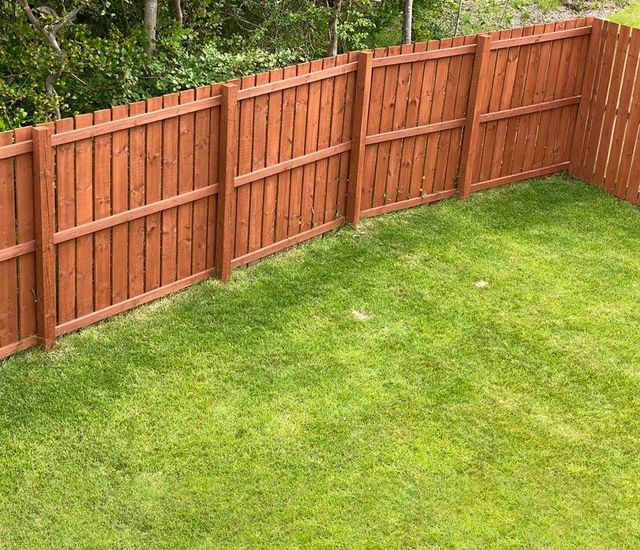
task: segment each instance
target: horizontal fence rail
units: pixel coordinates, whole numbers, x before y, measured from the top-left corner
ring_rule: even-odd
[[[0,134],[0,358],[39,343],[50,346],[56,337],[216,275],[225,280],[233,269],[360,219],[473,192],[568,169],[583,179],[606,186],[611,192],[637,203],[640,159],[635,154],[640,122],[640,88],[635,85],[640,44],[638,31],[588,18],[362,52],[354,52],[87,114],[49,124]]]

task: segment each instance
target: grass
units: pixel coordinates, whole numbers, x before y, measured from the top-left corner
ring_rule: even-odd
[[[453,200],[376,219],[235,272],[228,285],[211,281],[60,340],[53,352],[32,351],[7,360],[0,368],[0,547],[171,548],[278,546],[351,548],[437,546],[456,547],[637,547],[640,541],[640,216],[636,208],[563,176],[476,194],[467,202]]]
[[[634,27],[640,27],[640,0],[635,0],[623,9],[612,15],[610,19],[616,23],[623,24]]]

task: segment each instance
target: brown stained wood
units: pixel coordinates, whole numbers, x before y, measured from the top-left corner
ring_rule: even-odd
[[[365,163],[365,152],[369,110],[369,102],[371,87],[373,54],[369,52],[360,52],[358,56],[358,66],[352,127],[353,127],[349,180],[347,195],[346,222],[359,224],[363,190],[363,183]]]
[[[57,226],[59,230],[69,229],[75,225],[75,148],[74,143],[59,145],[55,149],[56,191],[57,206],[56,204]],[[76,282],[75,267],[75,242],[67,242],[60,244],[57,248],[57,279],[58,321],[63,322],[73,319],[75,315]],[[60,132],[73,129],[74,125],[73,119],[63,119],[55,123],[56,132]]]
[[[397,91],[399,79],[399,72],[400,66],[397,64],[383,67],[385,71],[384,86],[384,90],[382,98],[380,132],[382,133],[394,130],[394,117],[397,105]],[[391,143],[387,141],[378,144],[374,178],[373,206],[377,206],[387,203],[387,198],[388,171]],[[398,55],[401,50],[401,47],[390,47],[388,50],[388,55]]]
[[[443,187],[446,162],[440,152],[442,132],[428,134],[427,140],[423,189],[423,193],[428,194],[436,193]],[[436,60],[435,79],[430,118],[430,124],[444,122],[444,115],[449,77],[449,66],[451,58],[443,57]],[[452,44],[452,39],[442,39],[439,48],[447,48]]]
[[[239,101],[239,130],[238,139],[237,172],[238,176],[246,174],[252,171],[253,132],[255,99],[249,98]],[[240,189],[235,193],[236,197],[235,248],[234,257],[240,256],[247,253],[249,240],[250,210],[251,190],[248,186]],[[239,92],[243,89],[254,87],[256,76],[252,75],[241,79]]]
[[[210,186],[209,175],[209,162],[210,110],[196,112],[194,116],[194,191]],[[191,273],[198,273],[206,269],[207,238],[208,198],[204,198],[195,202],[193,206],[193,242],[191,262]],[[197,88],[195,92],[196,102],[209,96],[211,92],[210,86]]]
[[[296,108],[296,88],[288,88],[282,92],[279,153],[278,158],[278,165],[292,158],[294,134],[294,120]],[[277,199],[275,229],[275,243],[285,239],[288,233],[290,209],[291,183],[291,172],[288,170],[278,174],[277,179]],[[294,77],[296,73],[295,67],[288,67],[282,70],[284,80]]]
[[[615,51],[618,35],[619,25],[607,21],[604,25],[602,57],[602,61],[597,79],[598,81],[592,97],[595,108],[589,118],[582,155],[582,167],[580,171],[580,177],[590,183],[597,183],[593,177],[598,146],[600,142],[602,127],[605,111],[605,104],[611,81]]]
[[[367,119],[367,136],[381,133],[382,108],[382,101],[384,90],[384,84],[386,71],[386,67],[372,68],[371,85],[371,90],[369,100],[369,111]],[[363,182],[362,208],[370,208],[373,202],[373,198],[378,145],[374,145],[365,147],[365,156]],[[373,51],[373,58],[376,59],[386,55],[386,48],[379,48]]]
[[[32,131],[34,148],[33,155],[35,228],[36,252],[36,291],[37,331],[38,337],[45,347],[50,347],[55,342],[57,317],[56,312],[56,281],[55,277],[56,265],[55,250],[53,241],[55,214],[54,181],[54,167],[53,150],[51,144],[51,129],[47,127],[35,127]]]
[[[480,132],[479,123],[482,103],[487,86],[487,77],[485,69],[489,60],[492,38],[486,34],[477,36],[477,47],[472,74],[467,112],[467,118],[462,146],[459,191],[461,198],[467,199],[471,191],[473,172],[478,152],[478,140]]]
[[[215,268],[220,279],[226,280],[231,272],[231,263],[233,258],[236,216],[234,211],[235,203],[234,179],[236,171],[238,136],[238,87],[233,84],[223,84],[221,88],[222,100],[220,122],[219,155],[219,164],[220,182],[218,190],[217,205],[218,209],[217,216]]]
[[[17,259],[13,257],[0,263],[0,346],[11,345],[19,340],[18,325],[18,306],[17,302],[18,286]],[[14,167],[14,158],[10,157],[0,161],[0,251],[16,245]],[[0,146],[11,144],[13,140],[13,132],[0,132]]]
[[[591,30],[590,26],[585,26],[580,28],[554,31],[539,30],[536,34],[530,36],[515,38],[496,40],[492,45],[493,50],[531,44],[538,44],[551,41],[556,41],[577,36],[589,34]]]
[[[178,166],[178,194],[183,194],[194,190],[194,135],[195,115],[191,113],[179,117],[179,143]],[[177,238],[177,278],[180,279],[191,275],[193,247],[193,203],[186,203],[178,207],[177,218],[178,229]],[[181,104],[192,102],[196,98],[193,89],[179,93],[179,100]]]
[[[305,146],[307,126],[307,117],[309,98],[309,85],[304,85],[296,88],[295,107],[292,150],[292,157],[299,157],[305,155]],[[294,235],[300,232],[300,227],[302,223],[301,213],[303,186],[303,167],[299,167],[291,170],[288,227],[288,236]],[[297,67],[298,75],[308,73],[310,69],[310,64],[302,64]]]
[[[283,91],[276,91],[268,95],[267,114],[267,124],[266,147],[265,166],[272,166],[278,163],[280,157],[281,139],[281,128],[283,116],[282,109]],[[275,174],[264,179],[264,195],[261,246],[268,246],[276,240],[276,212],[278,196],[278,178]],[[283,69],[270,70],[269,77],[271,82],[283,81]]]
[[[93,156],[93,140],[89,138],[75,142],[75,190],[76,194],[75,207],[75,224],[82,224],[93,220],[94,167]],[[84,315],[94,310],[93,268],[94,262],[93,256],[94,250],[94,242],[92,236],[86,236],[76,240],[76,316]],[[94,123],[92,114],[75,116],[75,128],[89,127]],[[98,166],[98,170],[104,169]]]
[[[341,116],[342,129],[341,134],[336,136],[336,141],[345,142],[351,141],[354,130],[353,125],[353,114],[355,101],[356,87],[356,81],[357,77],[356,73],[349,73],[344,81],[343,112]],[[347,209],[347,205],[350,164],[351,164],[351,151],[346,151],[339,156],[337,172],[337,194],[335,208],[332,217],[334,220],[345,215]],[[357,62],[357,52],[350,52],[347,57],[349,62]]]
[[[98,220],[111,215],[111,168],[112,136],[108,134],[96,137],[94,143],[94,161],[95,165],[94,190],[94,219]],[[94,299],[95,309],[101,309],[111,304],[111,229],[105,229],[94,233]],[[99,124],[111,120],[111,109],[105,109],[94,113],[94,123]]]
[[[614,190],[614,185],[606,185],[605,179],[605,175],[610,152],[610,148],[615,121],[618,114],[618,106],[620,93],[625,67],[628,61],[628,52],[631,28],[626,26],[621,26],[618,39],[612,71],[612,77],[607,96],[601,134],[602,135],[596,156],[594,174],[594,182],[600,185],[604,185],[610,193]]]
[[[209,182],[221,182],[221,175],[219,169],[220,139],[220,125],[221,107],[211,108],[210,117],[209,150]],[[207,224],[207,243],[206,266],[207,269],[215,267],[216,257],[216,233],[218,202],[218,194],[209,197],[208,201]],[[211,95],[220,95],[221,85],[218,84],[211,86]],[[238,81],[231,81],[229,83],[235,83]]]
[[[414,145],[414,152],[411,171],[409,193],[409,198],[413,198],[427,194],[425,168],[426,161],[427,135],[418,135],[415,140]],[[429,126],[434,97],[435,78],[436,72],[437,60],[431,60],[426,62],[424,67],[418,113],[418,126]],[[427,51],[431,51],[439,48],[439,41],[433,40],[426,44]]]
[[[168,199],[178,194],[178,158],[179,136],[179,123],[177,117],[163,121],[162,134],[162,199]],[[161,287],[175,281],[177,276],[177,208],[172,208],[162,213],[161,246]],[[163,97],[163,107],[174,107],[178,105],[178,94],[170,94]]]
[[[37,330],[36,307],[35,299],[36,293],[36,282],[35,247],[34,181],[33,166],[33,154],[26,153],[15,157],[15,182],[17,246],[25,246],[29,249],[19,256],[17,261],[18,275],[18,302],[19,336],[22,341],[34,334]],[[21,143],[32,139],[32,128],[17,128],[15,132],[15,143]]]
[[[314,207],[314,201],[316,177],[316,164],[305,164],[303,169],[302,196],[300,216],[300,232],[305,232],[313,228],[316,222]],[[305,155],[317,151],[318,143],[320,120],[320,106],[321,84],[319,81],[315,81],[309,85],[309,95],[307,115],[305,143]],[[310,62],[310,72],[321,70],[322,64],[322,60],[318,60]]]
[[[500,171],[500,176],[505,177],[511,174],[515,171],[514,165],[521,165],[521,159],[522,155],[516,155],[516,143],[521,134],[526,132],[521,116],[507,119],[503,152]],[[517,64],[511,96],[510,108],[517,108],[522,107],[524,103],[525,91],[528,81],[531,49],[531,46],[517,47]],[[532,34],[534,29],[533,26],[522,28],[522,35],[527,36]]]
[[[469,44],[465,45],[450,46],[432,50],[408,53],[395,54],[395,50],[391,56],[374,59],[373,67],[379,67],[404,64],[444,58],[449,58],[466,55],[475,52],[475,44]]]
[[[145,204],[151,204],[162,200],[162,122],[158,121],[150,124],[146,127],[145,184]],[[161,283],[161,231],[162,215],[158,212],[145,217],[145,292],[151,291],[159,287]],[[146,101],[146,112],[150,113],[162,109],[162,98],[153,98]]]
[[[246,141],[243,145],[251,148],[251,170],[255,171],[265,167],[268,117],[268,96],[263,94],[255,97],[253,112],[253,141]],[[262,242],[262,231],[264,204],[264,179],[257,179],[249,186],[250,196],[250,203],[248,225],[248,252],[261,248]],[[256,87],[269,82],[269,72],[256,74]]]
[[[599,20],[595,20],[592,27],[592,31],[589,40],[589,47],[586,60],[584,62],[585,67],[584,76],[581,92],[581,98],[576,117],[576,122],[572,141],[570,157],[570,172],[578,178],[582,174],[581,165],[582,152],[588,120],[588,116],[591,111],[591,102],[593,94],[601,49],[601,44],[603,28],[603,21]]]

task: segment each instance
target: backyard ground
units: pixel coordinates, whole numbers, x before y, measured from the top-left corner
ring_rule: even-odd
[[[452,200],[368,221],[234,273],[228,285],[213,280],[60,340],[52,352],[32,351],[0,363],[0,547],[187,548],[222,546],[412,547],[427,545],[454,547],[638,547],[640,533],[640,211],[593,188],[560,176],[472,195],[468,202]]]

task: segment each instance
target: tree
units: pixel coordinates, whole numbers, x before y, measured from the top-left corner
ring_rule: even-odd
[[[81,4],[77,6],[67,13],[65,6],[60,16],[55,9],[49,6],[42,6],[33,10],[29,4],[28,0],[20,0],[24,13],[29,21],[37,31],[45,37],[58,62],[58,66],[56,70],[48,75],[45,81],[45,87],[46,93],[50,96],[57,96],[55,86],[62,74],[64,69],[65,55],[61,48],[58,36],[60,31],[74,22],[83,5]],[[54,113],[57,119],[61,118],[59,105],[56,105]]]
[[[402,44],[410,44],[412,40],[412,33],[413,11],[413,0],[404,0],[403,18],[402,35]]]
[[[146,41],[145,50],[148,55],[154,55],[156,48],[156,30],[157,26],[158,4],[157,0],[145,0],[144,11],[144,26]]]
[[[329,55],[333,56],[337,55],[338,51],[338,28],[339,18],[342,7],[342,0],[333,0],[333,5],[331,14],[331,18],[329,28]]]

